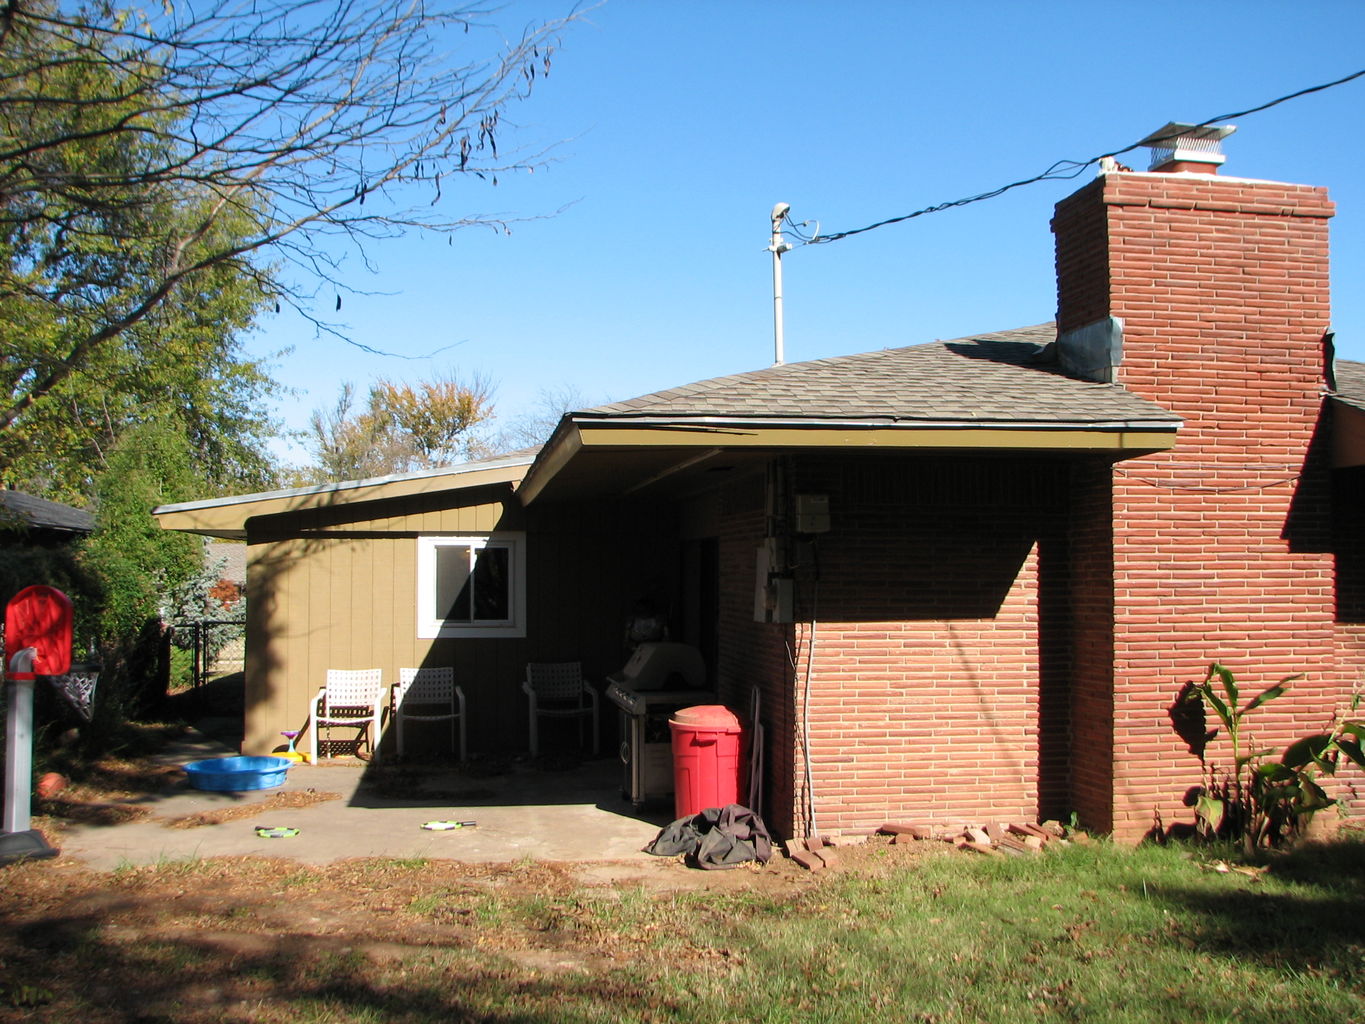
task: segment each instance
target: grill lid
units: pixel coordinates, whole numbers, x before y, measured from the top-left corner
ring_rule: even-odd
[[[706,686],[706,669],[700,653],[695,647],[681,643],[661,641],[642,643],[622,669],[608,676],[608,682],[635,691],[700,689]]]

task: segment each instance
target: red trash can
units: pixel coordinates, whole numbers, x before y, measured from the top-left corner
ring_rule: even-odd
[[[719,705],[701,705],[678,710],[670,720],[675,790],[675,818],[690,817],[708,808],[739,802],[742,728],[739,718],[727,707]]]

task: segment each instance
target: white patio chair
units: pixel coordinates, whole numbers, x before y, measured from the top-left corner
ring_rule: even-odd
[[[326,682],[311,703],[309,722],[310,763],[317,764],[320,732],[324,728],[345,727],[358,728],[357,753],[361,738],[368,734],[373,761],[378,763],[382,713],[385,697],[381,668],[356,670],[327,670]]]
[[[398,756],[401,760],[404,753],[404,721],[450,721],[452,747],[454,746],[456,727],[458,722],[459,744],[458,748],[460,760],[466,760],[466,731],[465,698],[462,688],[454,683],[454,670],[450,667],[426,667],[422,668],[399,668],[400,679],[393,691],[393,719],[396,731]]]
[[[583,679],[580,662],[563,662],[559,663],[529,663],[522,687],[529,700],[530,751],[533,756],[538,754],[538,718],[579,718],[579,743],[583,738],[583,718],[591,720],[594,756],[599,752],[599,738],[598,693]]]

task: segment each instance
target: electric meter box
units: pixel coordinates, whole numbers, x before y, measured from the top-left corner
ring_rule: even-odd
[[[797,534],[818,534],[830,531],[829,498],[827,494],[797,494],[795,500],[796,506],[795,525]]]

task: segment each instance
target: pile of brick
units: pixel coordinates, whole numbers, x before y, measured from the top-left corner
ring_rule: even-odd
[[[801,839],[792,839],[784,841],[784,848],[788,857],[808,870],[815,871],[836,867],[838,863],[838,857],[833,847],[822,838],[814,836]]]
[[[1023,855],[1039,853],[1048,845],[1088,840],[1084,833],[1066,829],[1055,820],[1041,823],[1009,824],[989,824],[958,829],[938,829],[912,824],[886,823],[878,829],[878,833],[892,836],[893,843],[935,840],[950,842],[958,848],[988,855]]]

